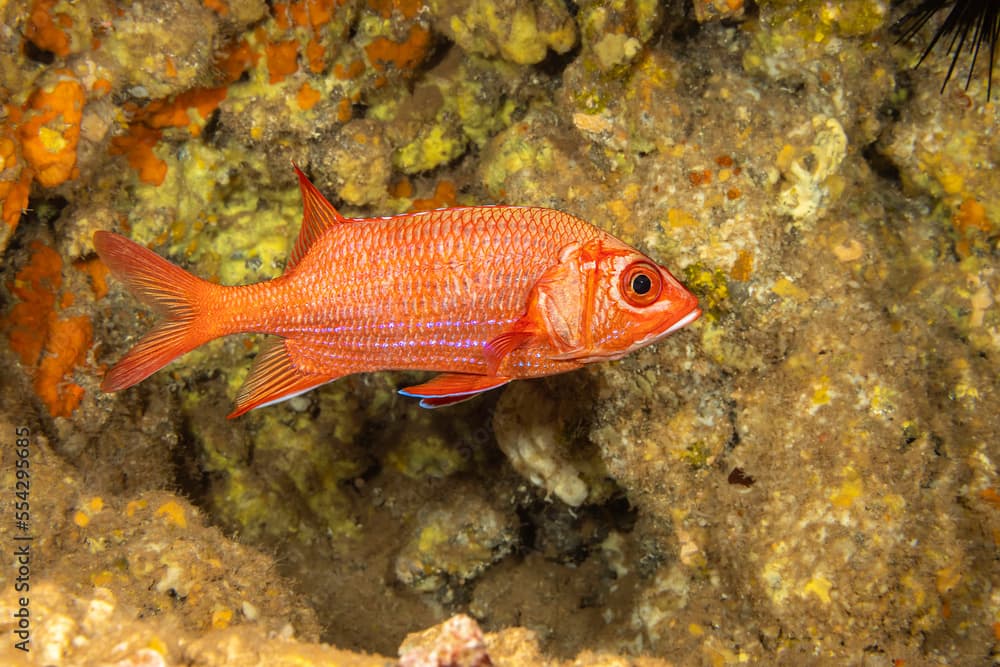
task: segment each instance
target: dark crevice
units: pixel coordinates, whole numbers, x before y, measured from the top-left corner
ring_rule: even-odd
[[[628,534],[633,530],[638,518],[638,512],[622,492],[601,505],[570,508],[562,503],[539,500],[519,509],[520,529],[519,536],[522,550],[539,552],[548,560],[565,564],[578,565],[585,561],[600,545],[612,531]]]
[[[221,113],[217,107],[211,114],[202,131],[202,137],[205,144],[213,145],[221,127],[221,121],[220,123]]]
[[[197,453],[200,448],[197,438],[193,434],[190,424],[186,420],[179,429],[177,445],[171,450],[171,462],[174,468],[174,482],[177,487],[177,491],[197,506],[207,508],[206,502],[211,488],[211,479],[205,472]]]
[[[898,166],[878,150],[876,144],[874,143],[865,146],[862,150],[862,156],[868,164],[871,169],[880,177],[895,184],[901,184],[901,175]]]
[[[574,61],[580,52],[579,42],[576,46],[562,54],[549,50],[545,58],[534,67],[541,73],[552,78],[558,78],[562,76],[567,66]]]
[[[25,211],[22,215],[21,222],[27,226],[31,227],[41,224],[54,231],[54,224],[69,203],[67,199],[61,196],[47,193],[40,196],[30,197]]]
[[[45,65],[51,65],[55,60],[55,53],[39,47],[29,40],[25,40],[23,47],[23,52],[26,58],[34,62]]]

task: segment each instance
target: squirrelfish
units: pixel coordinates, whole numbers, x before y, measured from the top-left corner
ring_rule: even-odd
[[[229,418],[294,396],[349,374],[385,370],[421,370],[441,373],[429,381],[400,391],[420,399],[425,408],[455,403],[514,380],[566,372],[592,362],[618,359],[694,321],[701,314],[696,297],[665,269],[635,249],[577,217],[547,208],[507,206],[457,207],[385,217],[350,219],[341,216],[296,166],[304,207],[303,224],[284,273],[273,280],[243,286],[224,286],[200,279],[121,235],[99,230],[93,237],[96,250],[113,275],[164,318],[104,376],[102,390],[117,391],[136,384],[181,355],[219,336],[250,332],[275,335],[263,343]]]

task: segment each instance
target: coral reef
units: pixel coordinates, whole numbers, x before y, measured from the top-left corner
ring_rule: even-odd
[[[513,63],[528,65],[543,61],[549,48],[558,53],[565,53],[576,44],[577,29],[564,3],[558,0],[543,0],[539,2],[526,2],[522,0],[475,0],[471,2],[456,2],[449,0],[435,0],[431,5],[435,20],[434,25],[441,33],[454,42],[466,53],[488,56],[498,56]]]
[[[35,0],[0,4],[0,372],[0,427],[30,432],[32,552],[32,653],[0,644],[3,664],[323,664],[404,665],[622,665],[766,663],[988,664],[1000,655],[1000,602],[995,557],[1000,527],[998,379],[1000,375],[998,111],[978,77],[939,88],[952,59],[938,49],[912,70],[933,29],[897,45],[890,28],[902,11],[886,1],[670,1],[177,0],[161,3]],[[95,258],[90,238],[96,229],[119,230],[199,275],[233,285],[280,275],[302,217],[293,160],[346,215],[380,215],[461,204],[508,203],[556,207],[585,218],[663,261],[698,294],[705,314],[694,326],[620,361],[510,387],[461,405],[429,412],[394,392],[419,374],[356,375],[234,421],[224,419],[262,341],[252,336],[214,341],[126,392],[101,394],[100,376],[153,322]],[[4,445],[0,493],[13,495],[18,473],[15,450]],[[8,637],[20,602],[0,599]],[[4,518],[0,539],[10,549],[16,524]],[[15,569],[0,567],[0,583],[9,592]]]
[[[498,444],[515,470],[569,506],[577,507],[586,502],[598,504],[607,499],[613,490],[606,482],[606,471],[592,447],[588,448],[586,442],[572,442],[573,430],[582,419],[574,406],[556,403],[546,395],[538,383],[519,383],[506,392],[499,402],[493,418],[493,428]],[[571,414],[559,414],[560,407],[566,412]]]
[[[402,583],[419,591],[436,591],[453,579],[459,585],[477,578],[490,565],[509,555],[517,544],[516,522],[513,516],[489,507],[481,498],[456,507],[426,508],[419,513],[413,535],[402,547],[394,566],[396,578]]]

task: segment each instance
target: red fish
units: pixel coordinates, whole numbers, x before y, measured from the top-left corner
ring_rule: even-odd
[[[101,388],[109,392],[133,386],[181,355],[217,337],[247,332],[274,334],[261,348],[229,418],[294,396],[349,374],[382,370],[421,370],[441,372],[428,382],[400,391],[419,398],[424,408],[452,404],[513,380],[562,373],[596,361],[617,359],[694,321],[700,314],[697,299],[666,270],[641,253],[585,221],[552,209],[504,206],[459,207],[379,218],[347,219],[340,215],[296,166],[304,204],[303,225],[284,274],[272,280],[244,286],[224,286],[202,280],[122,236],[101,230],[93,235],[96,250],[113,275],[164,318],[105,375]]]

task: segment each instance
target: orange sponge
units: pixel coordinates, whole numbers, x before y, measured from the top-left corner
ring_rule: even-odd
[[[0,126],[0,174],[4,174],[0,181],[0,218],[11,228],[16,227],[23,209],[27,208],[32,177],[30,170],[25,169],[20,154],[20,148],[15,128],[20,119],[21,109],[13,105],[6,105],[5,109],[10,125]]]
[[[77,176],[76,161],[83,107],[85,102],[85,89],[69,71],[62,70],[57,72],[58,80],[52,85],[36,90],[29,98],[25,108],[24,121],[18,129],[24,158],[34,171],[36,180],[45,187],[52,187]]]
[[[40,49],[49,51],[60,57],[67,56],[70,52],[70,39],[64,28],[72,27],[72,20],[67,14],[61,13],[53,15],[52,11],[58,0],[36,0],[33,6],[27,23],[26,34],[27,39]]]
[[[82,399],[84,389],[70,380],[75,368],[85,363],[87,353],[92,343],[92,322],[85,316],[64,318],[59,316],[59,301],[72,302],[71,293],[60,296],[62,285],[62,259],[55,250],[35,240],[29,247],[32,254],[29,262],[15,277],[9,288],[20,301],[14,305],[1,323],[8,336],[11,349],[19,356],[22,365],[34,369],[34,388],[53,416],[69,417]]]

